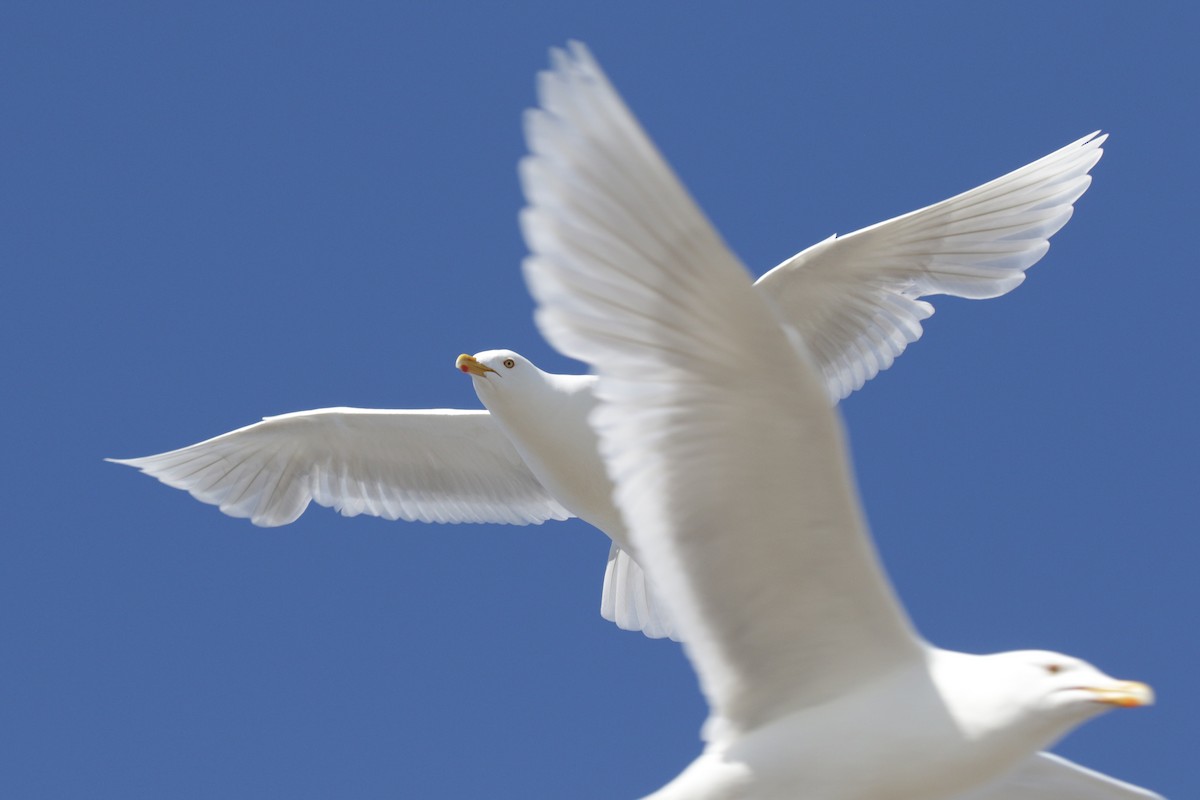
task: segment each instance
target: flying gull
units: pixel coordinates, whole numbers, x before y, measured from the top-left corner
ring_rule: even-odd
[[[623,628],[679,638],[632,552],[586,420],[594,404],[594,376],[549,374],[513,351],[493,350],[459,357],[455,366],[471,376],[477,395],[487,410],[389,410],[331,408],[283,414],[178,450],[140,458],[117,459],[230,514],[266,527],[294,522],[312,501],[350,516],[362,514],[420,522],[533,524],[576,516],[603,530],[612,540],[602,591],[601,614]],[[922,297],[940,294],[979,299],[1003,295],[1024,281],[1025,271],[1047,252],[1050,237],[1070,219],[1074,203],[1087,188],[1105,136],[1092,134],[991,182],[928,207],[811,246],[762,275],[753,285],[776,318],[804,341],[830,400],[840,400],[886,368],[923,332],[921,324],[934,310]],[[528,117],[527,132],[535,152],[546,133],[537,113]],[[556,192],[554,173],[525,183],[535,192]],[[544,168],[536,161],[525,164],[525,172]],[[616,168],[607,162],[595,166],[604,172]]]
[[[596,373],[594,424],[628,538],[674,619],[710,707],[703,753],[651,800],[1129,800],[1159,796],[1040,752],[1084,721],[1112,708],[1147,705],[1154,698],[1145,684],[1115,680],[1080,659],[1042,650],[973,655],[934,648],[917,634],[894,594],[871,542],[856,491],[838,412],[830,406],[820,362],[761,293],[666,165],[582,44],[552,52],[553,70],[539,76],[540,107],[525,120],[531,152],[520,169],[527,201],[521,225],[532,254],[524,264],[541,331],[564,354],[588,362]]]

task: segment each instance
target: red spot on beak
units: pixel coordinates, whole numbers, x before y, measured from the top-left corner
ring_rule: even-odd
[[[465,373],[469,371],[468,366],[464,365],[459,368]]]

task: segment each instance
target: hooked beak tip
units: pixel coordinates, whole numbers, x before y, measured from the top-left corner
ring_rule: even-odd
[[[455,367],[465,373],[475,376],[482,376],[489,372],[494,372],[496,371],[478,361],[476,358],[468,354],[463,353],[458,356],[455,362]]]
[[[1137,681],[1123,681],[1109,687],[1095,688],[1091,690],[1095,695],[1097,702],[1115,706],[1129,708],[1154,705],[1155,697],[1153,690],[1147,684]]]

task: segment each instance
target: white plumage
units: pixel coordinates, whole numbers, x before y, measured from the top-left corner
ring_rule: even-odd
[[[837,412],[829,406],[827,378],[803,337],[788,329],[791,317],[752,289],[749,277],[674,176],[582,45],[552,52],[553,69],[539,76],[540,108],[526,118],[530,151],[521,171],[528,204],[521,223],[531,254],[524,266],[542,332],[563,353],[590,363],[598,375],[593,422],[629,540],[674,619],[711,710],[702,755],[653,798],[657,800],[1083,800],[1129,800],[1156,796],[1038,752],[1089,717],[1114,706],[1143,705],[1153,699],[1145,685],[1116,681],[1083,662],[1060,654],[1032,651],[975,656],[933,648],[916,634],[888,584],[864,525]],[[971,237],[938,251],[981,256],[958,267],[958,291],[1001,292],[1029,257],[1003,239],[988,248]],[[1074,197],[1080,181],[1070,181],[1060,194]]]
[[[364,513],[402,520],[526,524],[575,515],[603,530],[613,541],[604,580],[600,613],[623,628],[642,631],[651,637],[676,636],[675,627],[630,549],[585,417],[592,405],[590,376],[550,375],[508,350],[475,354],[494,373],[472,373],[476,391],[489,412],[442,410],[395,411],[333,408],[278,416],[176,451],[122,461],[229,513],[267,527],[292,522],[312,500],[349,516]],[[922,297],[943,294],[982,299],[1003,294],[1023,282],[1025,270],[1045,254],[1050,236],[1070,218],[1074,201],[1086,190],[1106,136],[1092,134],[1013,172],[948,200],[807,248],[763,275],[755,284],[761,296],[806,345],[830,398],[840,400],[886,367],[922,334],[922,323],[934,310]],[[532,201],[580,202],[566,193],[555,159],[569,157],[571,146],[555,116],[534,110],[525,119],[530,148],[542,157],[522,163],[522,178]],[[601,186],[630,154],[603,151],[592,175]],[[555,79],[541,79],[546,106],[573,102]],[[595,119],[597,125],[637,125],[615,96],[608,100],[615,119]],[[632,256],[624,242],[606,241],[602,257],[619,263]],[[501,379],[509,357],[527,368],[528,380]],[[629,209],[609,208],[614,224],[632,223]],[[691,246],[703,248],[712,234],[700,231]],[[593,243],[604,230],[576,230]],[[648,192],[664,191],[647,182]],[[553,419],[553,436],[544,435]]]
[[[443,523],[490,522],[525,524],[571,517],[529,472],[516,450],[487,411],[439,409],[417,411],[332,408],[276,416],[185,448],[153,456],[111,461],[136,467],[234,517],[248,518],[258,526],[279,526],[295,521],[312,500],[350,517],[364,513],[389,519]]]

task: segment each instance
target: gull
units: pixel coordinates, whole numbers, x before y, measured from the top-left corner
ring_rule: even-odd
[[[1128,800],[1158,796],[1041,752],[1083,721],[1109,710],[1152,703],[1149,686],[1114,679],[1076,658],[1043,650],[976,655],[939,649],[920,638],[897,599],[873,547],[855,487],[842,426],[817,359],[759,291],[655,149],[584,46],[573,42],[568,52],[552,50],[552,70],[539,76],[539,106],[525,121],[531,153],[520,165],[527,205],[520,220],[530,254],[523,266],[541,332],[558,350],[593,367],[597,405],[591,418],[629,540],[681,632],[685,650],[710,707],[702,755],[650,798],[660,800]]]
[[[299,518],[311,501],[349,516],[364,514],[418,522],[535,524],[577,516],[612,538],[602,589],[601,615],[624,629],[641,631],[653,638],[679,635],[631,550],[587,418],[594,404],[594,376],[550,374],[512,350],[490,350],[457,358],[456,367],[471,376],[477,396],[487,410],[325,408],[275,416],[188,447],[147,457],[109,460],[132,466],[225,512],[263,526],[285,525]],[[780,323],[805,342],[830,400],[836,402],[864,385],[922,335],[922,321],[933,313],[933,305],[920,298],[941,294],[974,299],[993,298],[1013,290],[1049,248],[1049,239],[1072,216],[1073,204],[1090,185],[1090,170],[1100,158],[1105,135],[1091,134],[1008,174],[949,199],[842,236],[834,236],[805,249],[762,275],[753,285]],[[527,131],[535,150],[542,133],[533,115]],[[615,168],[608,162],[594,165],[601,172]]]

